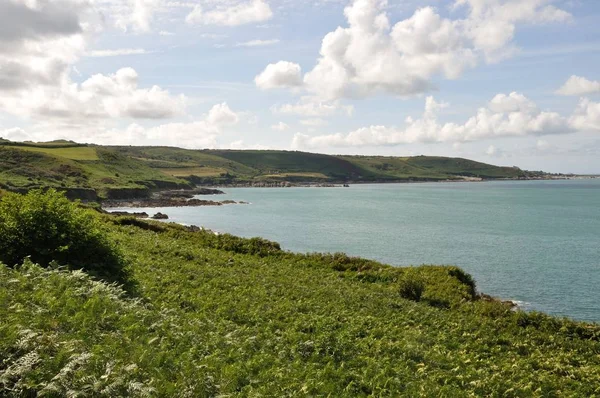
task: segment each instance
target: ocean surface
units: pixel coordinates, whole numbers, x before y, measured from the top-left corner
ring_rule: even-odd
[[[502,298],[517,301],[525,310],[536,310],[580,320],[600,322],[600,179],[560,181],[505,181],[501,182],[356,185],[346,188],[245,188],[223,189],[227,194],[204,199],[247,201],[250,205],[231,205],[220,207],[159,208],[145,209],[149,214],[159,211],[170,215],[170,221],[206,227],[215,231],[247,237],[259,236],[279,242],[284,249],[300,252],[344,252],[394,265],[448,264],[460,266],[475,277],[479,291]]]

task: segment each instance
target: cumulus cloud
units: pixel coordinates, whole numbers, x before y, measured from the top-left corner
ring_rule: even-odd
[[[81,33],[82,29],[79,13],[82,7],[75,1],[47,1],[42,0],[35,2],[4,0],[0,5],[0,45],[5,46],[9,44],[20,44],[27,40],[34,40],[63,37]]]
[[[567,96],[579,96],[600,93],[600,81],[592,81],[580,76],[572,75],[558,91],[557,89],[557,94]]]
[[[239,118],[237,113],[233,112],[225,103],[215,105],[201,120],[184,123],[167,123],[151,127],[147,127],[134,123],[125,128],[107,128],[103,125],[93,126],[84,131],[76,126],[67,124],[63,125],[57,124],[48,125],[40,124],[33,127],[32,131],[25,131],[21,129],[11,129],[0,131],[0,136],[13,140],[27,140],[44,141],[55,139],[70,139],[81,142],[93,142],[99,144],[124,145],[165,145],[189,148],[218,148],[218,138],[225,129],[238,123]]]
[[[454,7],[467,6],[470,10],[469,16],[462,22],[464,35],[471,40],[474,48],[482,52],[488,61],[496,61],[512,54],[516,48],[511,44],[518,24],[534,24],[558,22],[567,22],[572,18],[571,14],[552,5],[548,5],[549,0],[508,0],[504,1],[488,0],[457,0]]]
[[[577,130],[590,131],[600,131],[600,103],[594,102],[586,98],[582,98],[576,110],[570,120],[570,124]]]
[[[192,11],[186,16],[186,23],[192,24],[230,26],[235,26],[266,21],[272,18],[273,14],[269,5],[263,0],[253,0],[251,1],[243,2],[233,5],[222,5],[208,11],[205,11],[202,6],[196,5]]]
[[[114,15],[114,23],[116,27],[126,32],[130,30],[139,33],[145,33],[151,31],[151,24],[154,18],[154,15],[161,5],[161,0],[125,0],[127,1],[117,2],[116,6],[118,11]]]
[[[0,138],[2,138],[7,139],[11,141],[16,141],[20,142],[29,140],[32,138],[31,137],[27,132],[20,128],[12,128],[8,129],[0,130]]]
[[[387,4],[386,0],[355,0],[343,11],[349,27],[340,27],[324,36],[317,65],[304,76],[304,88],[323,99],[329,100],[347,97],[360,97],[381,92],[404,96],[408,96],[425,92],[433,87],[432,79],[440,75],[451,80],[457,78],[467,69],[472,68],[483,59],[489,62],[500,60],[514,50],[512,43],[517,26],[527,23],[563,22],[571,18],[569,13],[547,4],[547,0],[457,0],[454,7],[467,7],[467,17],[463,19],[450,19],[441,17],[433,7],[420,8],[409,18],[392,25],[387,14],[383,11]]]
[[[64,79],[68,74],[70,65],[75,62],[85,47],[86,39],[98,23],[98,16],[93,11],[89,3],[76,0],[40,0],[33,2],[7,0],[0,3],[0,92],[14,91],[33,86],[52,85]]]
[[[437,117],[439,110],[448,105],[436,102],[431,96],[426,99],[425,110],[421,118],[415,119],[408,117],[403,128],[376,125],[358,129],[347,134],[335,134],[315,136],[295,134],[292,144],[294,148],[385,146],[419,143],[456,142],[466,142],[501,137],[517,137],[529,135],[543,135],[569,133],[574,131],[575,127],[570,120],[554,112],[541,111],[526,97],[519,93],[497,94],[485,107],[479,108],[476,115],[470,118],[463,124],[438,122]],[[585,114],[586,123],[596,123],[600,127],[600,105],[597,110],[598,120],[591,122],[588,113]],[[591,104],[581,104],[582,112],[592,108]]]
[[[230,109],[227,103],[222,103],[216,105],[212,107],[208,114],[207,121],[212,125],[219,126],[223,126],[237,124],[239,120],[239,116],[234,112]]]
[[[66,80],[60,87],[33,87],[10,96],[0,96],[0,107],[15,115],[39,118],[72,119],[92,119],[122,117],[140,119],[157,119],[170,118],[184,113],[186,97],[182,96],[171,96],[169,92],[155,85],[148,89],[138,88],[138,74],[133,68],[123,68],[111,75],[95,74],[80,84],[72,83]]]
[[[255,77],[255,83],[257,87],[263,90],[277,88],[290,88],[297,87],[302,85],[302,78],[300,65],[294,63],[283,61],[273,64],[269,64],[265,69],[265,70]]]

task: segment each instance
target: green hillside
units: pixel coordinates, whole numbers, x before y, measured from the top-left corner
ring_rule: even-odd
[[[449,179],[461,177],[477,177],[485,179],[512,178],[519,178],[526,177],[528,173],[514,167],[500,167],[461,158],[452,158],[427,156],[405,157],[382,157],[344,156],[343,158],[369,171],[383,179],[429,179],[433,180],[440,179]]]
[[[67,141],[57,141],[46,143],[20,143],[0,141],[0,188],[22,192],[38,187],[54,187],[67,190],[75,197],[90,199],[94,197],[115,198],[149,195],[152,190],[168,188],[184,188],[199,184],[210,185],[272,183],[325,183],[387,182],[458,180],[468,178],[495,179],[508,178],[527,178],[538,175],[512,167],[499,167],[465,159],[421,156],[407,157],[338,156],[292,151],[191,150],[168,147],[136,147],[83,145]]]
[[[197,151],[165,147],[114,147],[113,149],[124,155],[142,160],[152,167],[174,176],[198,180],[208,183],[247,182],[270,180],[279,181],[283,180],[301,182],[361,182],[423,180],[435,181],[468,177],[479,177],[485,179],[512,178],[525,178],[535,175],[514,167],[499,167],[465,159],[421,156],[408,158],[394,157],[337,156],[293,151],[223,150],[201,150]]]
[[[76,244],[83,230],[69,232],[71,213],[94,229],[91,236],[102,236],[101,245],[111,247],[115,256],[123,260],[128,290],[91,278],[76,265],[66,268],[43,268],[26,261],[21,267],[0,266],[0,396],[185,397],[278,397],[285,396],[344,397],[422,397],[591,397],[600,395],[600,326],[557,319],[542,314],[513,311],[508,305],[476,295],[472,278],[456,267],[425,266],[416,268],[396,268],[343,255],[297,254],[282,251],[277,244],[260,239],[247,240],[197,229],[97,214],[36,193],[25,201],[8,195],[0,203],[0,247],[28,247],[18,238],[21,226],[4,222],[37,214],[25,228],[52,232],[58,229]],[[39,233],[30,250],[42,254],[65,252]],[[93,257],[96,272],[103,264]],[[85,237],[87,246],[95,243]]]
[[[94,199],[98,196],[107,198],[133,195],[146,196],[150,189],[167,188],[180,188],[191,187],[190,183],[165,174],[148,166],[145,162],[123,156],[112,150],[99,147],[88,147],[84,146],[65,148],[60,147],[8,146],[0,146],[0,187],[8,190],[21,192],[40,187],[50,187],[68,190],[76,197]]]

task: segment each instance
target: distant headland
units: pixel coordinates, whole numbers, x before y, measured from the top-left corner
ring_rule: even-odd
[[[540,171],[528,171],[515,167],[501,167],[461,158],[422,156],[409,157],[328,155],[295,151],[223,150],[193,150],[171,147],[104,146],[62,141],[40,143],[28,142],[16,142],[0,139],[0,189],[23,193],[35,188],[54,188],[65,191],[70,198],[90,201],[142,199],[151,197],[154,192],[168,190],[190,190],[199,186],[234,187],[342,186],[347,184],[458,181],[518,180],[580,178],[580,176],[547,173]]]

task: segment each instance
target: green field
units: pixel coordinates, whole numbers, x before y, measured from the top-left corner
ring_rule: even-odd
[[[161,168],[161,170],[164,174],[177,177],[187,177],[191,176],[210,177],[217,177],[222,174],[227,173],[227,170],[221,168],[207,167],[181,167],[177,168]]]
[[[94,161],[99,160],[99,158],[96,152],[96,149],[92,147],[81,147],[59,148],[43,147],[21,146],[12,146],[12,148],[19,149],[27,151],[37,152],[47,154],[56,157],[60,157],[72,160]]]
[[[477,296],[472,278],[456,267],[425,266],[416,268],[396,268],[343,255],[295,254],[282,251],[277,244],[259,239],[250,240],[168,225],[96,214],[102,233],[122,255],[130,282],[126,291],[90,278],[85,272],[28,265],[16,268],[0,266],[0,396],[101,396],[277,397],[286,396],[377,397],[420,396],[443,397],[591,397],[600,395],[600,326],[557,319],[542,314],[513,311],[508,305]],[[1,235],[0,244],[9,244],[7,234]],[[36,198],[28,202],[49,208]],[[47,221],[39,221],[41,226],[51,231]]]
[[[511,167],[499,167],[465,159],[421,156],[409,157],[338,156],[292,151],[191,150],[169,147],[93,146],[64,141],[45,143],[19,143],[0,141],[0,189],[23,192],[38,187],[54,187],[69,191],[73,197],[89,198],[124,198],[136,196],[148,196],[153,190],[169,188],[183,188],[201,185],[247,184],[271,182],[310,183],[339,183],[430,181],[472,179],[528,178],[542,175]]]

